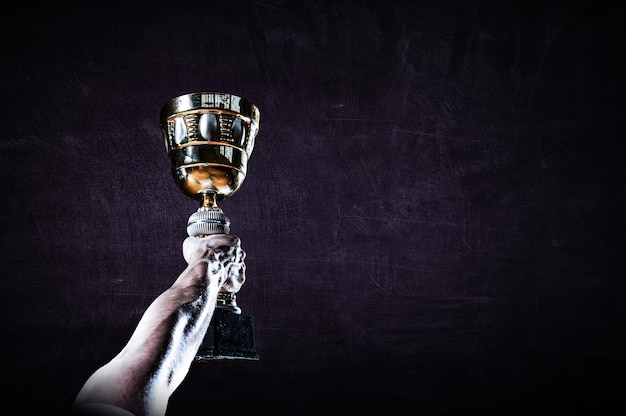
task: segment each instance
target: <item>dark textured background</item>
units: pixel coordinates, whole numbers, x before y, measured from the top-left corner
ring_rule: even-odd
[[[123,347],[146,306],[185,268],[181,253],[187,218],[198,206],[177,190],[170,173],[158,120],[160,107],[173,96],[196,91],[225,91],[246,97],[261,109],[261,128],[245,182],[237,195],[221,204],[247,253],[248,279],[238,298],[245,314],[253,316],[261,361],[196,364],[170,402],[170,415],[259,414],[271,410],[277,415],[524,414],[582,409],[594,412],[614,404],[622,409],[626,359],[623,254],[624,139],[623,14],[598,2],[560,7],[539,3],[308,1],[81,2],[72,7],[19,3],[2,15],[1,203],[2,414],[63,413],[89,375]]]

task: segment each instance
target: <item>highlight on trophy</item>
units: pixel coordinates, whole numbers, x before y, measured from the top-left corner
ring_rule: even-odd
[[[185,195],[198,201],[200,205],[196,212],[190,215],[187,222],[188,236],[201,238],[210,234],[230,234],[230,220],[216,203],[230,197],[238,191],[246,177],[248,160],[253,150],[256,136],[259,130],[260,113],[258,108],[246,99],[232,94],[216,92],[198,92],[179,96],[170,100],[161,109],[160,122],[167,153],[170,159],[172,173],[177,186]],[[237,304],[235,294],[222,289],[218,295],[216,308],[211,325],[197,354],[196,360],[227,359],[258,359],[254,343],[252,318],[241,314],[241,309]]]

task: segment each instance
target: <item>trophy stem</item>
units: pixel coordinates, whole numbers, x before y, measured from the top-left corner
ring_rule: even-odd
[[[215,193],[211,192],[204,192],[202,195],[202,202],[201,209],[214,209],[218,208],[217,203],[217,198]]]

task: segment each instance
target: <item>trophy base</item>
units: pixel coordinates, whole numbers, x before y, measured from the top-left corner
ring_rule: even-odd
[[[195,360],[200,362],[204,361],[233,359],[258,360],[259,356],[255,349],[253,327],[253,321],[251,317],[238,314],[225,310],[217,308],[214,313],[212,320],[201,345],[196,355]]]

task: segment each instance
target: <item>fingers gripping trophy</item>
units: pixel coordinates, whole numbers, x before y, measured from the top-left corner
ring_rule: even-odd
[[[202,238],[211,234],[230,234],[230,221],[216,203],[233,195],[241,186],[246,176],[247,163],[253,149],[256,136],[259,130],[260,113],[257,107],[245,99],[228,93],[208,92],[200,92],[182,95],[172,99],[161,108],[160,121],[166,149],[170,159],[173,176],[178,187],[184,194],[198,201],[201,205],[188,219],[187,232],[190,237]],[[216,308],[210,326],[196,355],[196,361],[219,359],[259,359],[254,344],[253,323],[252,318],[243,314],[236,302],[236,294],[232,285],[221,289],[218,295]]]

